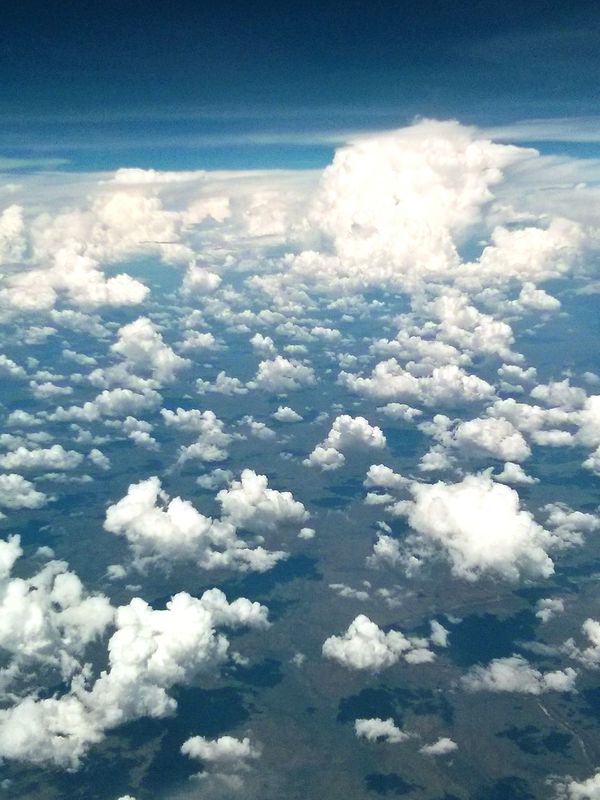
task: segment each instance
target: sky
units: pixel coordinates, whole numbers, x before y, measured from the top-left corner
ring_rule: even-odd
[[[186,162],[223,168],[251,166],[322,167],[331,159],[332,147],[352,131],[388,128],[407,123],[416,116],[440,116],[483,125],[506,124],[532,118],[596,116],[597,104],[598,39],[600,16],[596,2],[507,2],[343,3],[203,3],[181,0],[172,3],[116,2],[45,3],[26,0],[3,9],[0,63],[3,78],[0,106],[3,121],[2,144],[7,157],[67,159],[72,169],[115,167],[125,158],[132,166],[186,167]]]
[[[0,800],[423,800],[600,800],[600,542],[600,364],[598,334],[600,239],[600,117],[596,111],[599,7],[591,3],[255,4],[23,2],[2,9],[0,58]]]

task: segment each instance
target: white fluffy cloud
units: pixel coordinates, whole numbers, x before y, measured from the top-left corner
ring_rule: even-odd
[[[304,419],[300,414],[293,409],[287,406],[279,406],[276,412],[273,413],[273,418],[280,422],[291,423],[296,422],[300,422]]]
[[[484,454],[507,461],[518,462],[530,457],[531,451],[523,435],[507,419],[483,418],[477,418],[460,423],[453,433],[452,444],[468,452]]]
[[[325,657],[336,661],[347,668],[376,672],[394,665],[402,659],[410,663],[426,663],[434,660],[435,655],[429,648],[427,639],[409,639],[399,631],[391,630],[386,633],[367,617],[362,614],[356,617],[342,636],[331,636],[323,643],[322,652]]]
[[[77,575],[69,571],[66,562],[51,560],[31,578],[12,577],[13,566],[23,554],[18,535],[0,542],[0,646],[13,657],[10,666],[3,671],[3,681],[14,676],[21,668],[37,664],[43,664],[59,669],[65,679],[79,666],[77,659],[91,641],[101,636],[112,620],[114,611],[106,597],[87,593]]]
[[[67,451],[58,443],[48,448],[30,449],[23,447],[19,447],[0,458],[0,467],[7,470],[48,471],[54,471],[73,470],[81,464],[83,456],[75,451]]]
[[[551,534],[536,523],[529,512],[521,508],[518,494],[511,488],[493,482],[487,474],[466,476],[460,483],[448,484],[441,482],[432,485],[416,483],[412,485],[413,500],[401,507],[416,535],[409,538],[408,548],[418,558],[437,551],[448,560],[455,576],[472,581],[487,573],[511,580],[524,576],[548,577],[555,568],[547,550],[554,544]]]
[[[308,466],[317,466],[324,470],[332,470],[341,467],[345,461],[344,452],[355,449],[373,448],[380,449],[384,448],[386,444],[385,436],[379,427],[373,426],[363,417],[352,417],[348,415],[340,415],[335,419],[327,436],[321,444],[317,445],[308,457],[303,463]]]
[[[82,406],[57,407],[53,413],[48,415],[49,420],[58,421],[95,422],[105,417],[114,418],[123,418],[129,415],[134,415],[153,408],[159,404],[161,399],[160,395],[152,390],[145,390],[141,392],[136,392],[126,388],[118,388],[110,390],[106,389],[96,396],[94,400],[85,402]]]
[[[206,569],[225,567],[263,571],[270,568],[286,554],[280,551],[268,551],[260,546],[254,546],[237,537],[236,526],[243,520],[256,523],[260,529],[263,525],[274,527],[277,521],[286,514],[299,512],[290,496],[280,499],[280,495],[287,495],[266,488],[266,479],[249,472],[243,484],[233,484],[231,498],[225,489],[221,497],[224,510],[232,512],[232,516],[218,521],[199,513],[190,502],[177,497],[171,499],[162,489],[158,477],[153,477],[130,486],[126,495],[116,503],[108,507],[104,526],[107,531],[125,537],[133,549],[137,563],[155,562],[159,564],[164,560],[193,560]]]
[[[294,360],[289,360],[279,355],[272,359],[261,361],[254,379],[249,385],[272,393],[282,394],[299,389],[304,386],[310,386],[315,384],[316,380],[313,368]]]
[[[225,432],[223,423],[211,410],[201,411],[197,409],[185,410],[181,408],[174,410],[160,409],[166,426],[174,429],[194,433],[198,439],[192,444],[181,448],[179,454],[179,461],[184,462],[188,460],[197,458],[206,462],[221,461],[227,458],[228,448],[233,438],[230,434]]]
[[[451,364],[433,368],[430,375],[416,376],[401,366],[395,358],[378,363],[368,378],[341,371],[339,378],[340,383],[352,391],[378,401],[391,401],[406,399],[420,402],[427,406],[452,405],[484,400],[491,397],[494,393],[493,387],[486,381],[474,375],[467,373],[457,365]]]
[[[420,752],[426,755],[433,756],[439,756],[448,754],[454,752],[458,749],[458,745],[451,739],[447,737],[441,737],[436,741],[428,745],[426,745],[420,748]]]
[[[565,692],[574,692],[577,673],[573,668],[568,667],[564,670],[558,670],[543,673],[531,666],[527,660],[520,656],[514,655],[507,658],[495,659],[486,666],[475,666],[462,680],[463,686],[469,691],[512,692],[537,695],[550,691]]]
[[[327,257],[307,253],[291,264],[292,270],[314,271],[325,280],[364,285],[389,283],[399,288],[422,276],[448,272],[460,264],[456,241],[480,216],[483,208],[492,198],[491,187],[501,180],[503,168],[529,153],[478,138],[475,131],[452,122],[425,121],[392,133],[362,139],[337,151],[332,165],[326,169],[312,215],[313,223],[331,240],[331,255]]]
[[[149,374],[159,383],[172,381],[178,372],[189,365],[189,361],[177,355],[164,341],[160,332],[148,317],[140,317],[133,322],[120,328],[117,341],[113,344],[111,349],[125,359],[127,364],[134,373]]]
[[[280,526],[293,525],[300,525],[308,519],[309,515],[302,503],[294,499],[291,492],[269,489],[266,476],[257,474],[252,470],[247,469],[242,471],[239,481],[233,481],[229,488],[221,490],[216,498],[222,507],[224,518],[235,526],[258,533],[277,530]]]
[[[193,777],[206,784],[211,783],[225,789],[229,793],[233,791],[240,791],[243,787],[242,775],[250,770],[252,762],[259,758],[261,754],[261,748],[250,741],[249,736],[241,739],[226,735],[213,740],[200,736],[194,736],[185,741],[181,748],[182,754],[201,762],[204,770]]]
[[[0,474],[0,507],[12,509],[28,508],[31,509],[41,508],[47,503],[48,499],[44,493],[36,490],[34,485],[20,475],[15,473]]]
[[[115,615],[115,631],[108,641],[108,666],[89,688],[83,674],[76,676],[69,691],[62,695],[41,699],[30,695],[0,713],[0,755],[5,758],[77,768],[90,746],[102,740],[106,731],[130,720],[146,716],[159,718],[175,712],[177,703],[168,690],[177,684],[185,684],[203,672],[214,670],[228,658],[229,641],[217,628],[242,626],[263,627],[267,625],[267,609],[242,597],[229,604],[222,592],[213,588],[197,599],[186,593],[177,594],[168,602],[165,609],[153,609],[140,598],[134,598],[129,604],[118,608]]]
[[[558,800],[600,800],[600,770],[596,774],[582,781],[578,781],[573,779],[565,782],[559,782],[556,786]]]
[[[391,743],[399,743],[410,738],[410,735],[401,730],[394,722],[392,718],[385,719],[377,718],[364,718],[355,720],[354,726],[357,737],[366,739],[368,741],[381,741]]]

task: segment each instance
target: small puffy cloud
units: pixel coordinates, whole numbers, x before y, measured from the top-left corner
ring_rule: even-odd
[[[282,394],[299,389],[305,386],[313,386],[316,381],[314,370],[310,367],[295,360],[289,360],[279,355],[272,359],[261,361],[254,379],[249,385],[253,388],[258,388],[265,391]]]
[[[394,722],[392,718],[385,719],[377,718],[373,718],[356,719],[354,724],[355,732],[358,738],[363,738],[369,741],[376,741],[385,742],[393,744],[402,742],[410,738],[410,735],[401,730]]]
[[[424,663],[432,661],[435,657],[434,653],[428,649],[428,640],[414,640],[408,638],[398,631],[392,630],[385,632],[363,614],[356,617],[342,636],[331,636],[323,643],[322,652],[325,657],[336,661],[349,669],[379,671],[394,665],[403,659],[410,663]]]
[[[404,488],[410,485],[411,481],[396,473],[390,467],[380,464],[376,465],[371,465],[368,470],[364,483],[365,487],[374,487],[397,490]]]
[[[4,354],[0,354],[0,373],[16,379],[21,379],[25,378],[27,374],[24,368],[19,365],[13,360],[8,357]]]
[[[451,739],[447,737],[441,737],[435,742],[420,748],[420,752],[425,755],[434,756],[442,756],[454,752],[458,749],[458,745]]]
[[[250,343],[255,351],[259,354],[267,357],[276,355],[276,348],[272,338],[268,336],[265,336],[257,332],[250,340]]]
[[[558,310],[561,306],[560,301],[542,289],[535,287],[535,284],[528,282],[524,283],[518,298],[517,302],[519,306],[529,311],[553,312]]]
[[[49,448],[29,449],[21,446],[0,458],[0,467],[7,470],[48,471],[54,471],[73,470],[81,464],[83,456],[75,451],[67,451],[58,443]]]
[[[303,420],[303,417],[293,409],[287,406],[279,406],[276,412],[272,414],[273,418],[280,422],[290,423],[295,422],[299,422]]]
[[[237,377],[228,376],[224,371],[220,371],[213,383],[202,379],[196,380],[196,389],[199,395],[209,392],[226,395],[238,395],[245,394],[249,391]]]
[[[569,639],[564,646],[564,650],[568,653],[570,657],[578,661],[586,667],[596,669],[600,667],[600,622],[589,617],[582,625],[582,632],[587,638],[589,642],[588,646],[582,649],[576,646],[573,639]]]
[[[539,483],[539,479],[528,475],[520,465],[512,462],[506,462],[503,467],[502,471],[494,475],[494,480],[508,484],[521,484],[528,485]]]
[[[383,449],[386,444],[385,436],[379,427],[373,426],[362,416],[352,417],[348,415],[340,415],[335,419],[327,436],[321,444],[316,447],[303,463],[308,466],[317,466],[325,470],[331,470],[342,466],[345,460],[344,453],[350,450],[368,448]]]
[[[88,457],[92,463],[100,469],[105,471],[110,469],[111,463],[109,458],[97,448],[94,448],[89,452]]]
[[[185,410],[180,407],[175,410],[161,409],[161,413],[167,427],[196,434],[197,439],[193,444],[181,447],[178,459],[180,463],[193,459],[197,459],[208,462],[225,460],[228,454],[228,448],[233,438],[230,434],[225,432],[223,423],[211,410],[201,411],[197,409]]]
[[[209,332],[186,331],[183,339],[178,346],[184,352],[199,350],[216,350],[219,346],[213,334]]]
[[[317,445],[307,458],[302,462],[307,466],[315,466],[325,471],[329,471],[336,470],[345,464],[345,456],[333,447],[324,447],[321,445]]]
[[[213,741],[201,736],[194,736],[185,741],[181,748],[183,754],[195,759],[211,764],[216,763],[220,765],[225,764],[236,770],[246,768],[248,760],[258,758],[260,754],[260,749],[252,745],[249,738],[238,739],[230,736],[223,736]]]
[[[224,485],[229,484],[233,479],[233,473],[229,470],[217,468],[207,474],[199,476],[196,480],[196,483],[204,489],[213,490],[220,488]]]
[[[564,601],[560,598],[541,598],[536,602],[535,609],[535,615],[544,624],[550,621],[554,617],[563,613],[564,611]]]
[[[188,266],[184,276],[181,288],[182,293],[187,296],[196,297],[202,297],[215,291],[221,285],[221,279],[219,275],[193,263]]]
[[[453,432],[451,444],[469,453],[482,454],[506,461],[518,462],[526,459],[531,455],[531,451],[523,435],[507,419],[485,418],[477,418],[460,423]]]
[[[133,322],[120,328],[117,341],[112,345],[111,350],[123,357],[128,365],[134,373],[150,374],[159,383],[172,381],[180,370],[189,366],[190,362],[176,354],[164,341],[159,331],[148,317],[140,317]]]
[[[241,792],[244,786],[243,775],[250,770],[253,762],[261,756],[261,748],[251,742],[247,736],[241,739],[226,735],[213,740],[200,736],[194,736],[185,741],[181,748],[182,754],[201,762],[203,770],[193,777],[201,781],[210,794],[211,787],[216,789],[218,796],[224,789],[228,796],[234,792]]]
[[[11,509],[20,509],[24,508],[33,509],[42,508],[48,501],[48,497],[43,493],[35,489],[35,485],[18,474],[10,473],[8,474],[0,474],[0,507]]]
[[[247,469],[242,471],[239,481],[233,481],[229,488],[221,490],[216,497],[222,508],[224,518],[236,527],[243,528],[258,533],[277,530],[280,526],[301,524],[308,519],[309,515],[302,503],[294,499],[292,493],[287,491],[282,492],[269,488],[267,477],[256,473],[252,470]]]
[[[85,402],[82,406],[57,407],[53,413],[47,416],[50,421],[95,422],[105,417],[114,418],[123,418],[129,415],[135,415],[154,408],[160,403],[161,398],[159,394],[152,390],[146,390],[142,392],[137,392],[124,388],[117,388],[110,390],[104,389],[94,400]]]
[[[378,409],[383,414],[392,419],[410,422],[422,415],[423,412],[406,404],[391,402]]]
[[[469,691],[513,692],[526,694],[539,695],[549,691],[564,692],[574,692],[577,673],[573,668],[568,667],[564,670],[558,670],[544,673],[531,666],[525,658],[514,654],[512,657],[495,659],[486,666],[475,666],[462,679],[463,687]]]
[[[578,387],[571,386],[569,379],[558,382],[551,382],[547,384],[539,384],[531,390],[530,394],[533,399],[541,402],[545,405],[551,407],[559,407],[566,411],[571,411],[580,408],[585,405],[587,398],[586,391]]]

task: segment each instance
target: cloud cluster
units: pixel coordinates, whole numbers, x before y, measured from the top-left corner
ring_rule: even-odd
[[[85,671],[75,676],[68,691],[62,695],[43,698],[28,696],[0,712],[0,754],[3,758],[56,765],[76,769],[89,748],[103,739],[107,731],[128,721],[145,716],[162,717],[175,712],[178,703],[168,692],[174,685],[187,683],[202,672],[214,670],[227,659],[229,643],[225,635],[216,629],[223,627],[266,627],[267,609],[242,597],[229,604],[223,593],[213,588],[197,599],[184,592],[175,595],[163,609],[153,609],[139,597],[115,610],[115,630],[108,642],[108,666],[90,686]]]
[[[210,518],[197,511],[191,503],[178,497],[171,498],[162,490],[160,481],[156,476],[129,486],[127,494],[116,503],[108,507],[104,526],[107,531],[125,537],[132,548],[138,567],[150,563],[158,564],[181,560],[192,560],[204,569],[227,568],[266,571],[287,554],[281,550],[268,551],[260,544],[262,537],[253,542],[238,537],[238,528],[257,534],[277,531],[282,528],[301,525],[309,516],[301,502],[295,500],[290,492],[282,492],[269,488],[267,478],[250,470],[243,470],[239,481],[232,481],[229,487],[220,491],[216,498],[222,509],[222,519]]]

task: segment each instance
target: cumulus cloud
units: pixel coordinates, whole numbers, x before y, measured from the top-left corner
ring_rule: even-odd
[[[47,415],[48,420],[57,421],[95,422],[105,417],[114,418],[120,418],[141,413],[157,406],[161,402],[161,397],[156,391],[148,390],[137,392],[124,388],[118,388],[110,390],[104,390],[91,401],[87,401],[80,406],[75,405],[67,407],[58,406],[53,413]]]
[[[547,551],[554,543],[551,534],[539,525],[528,511],[521,508],[518,494],[511,488],[494,482],[487,474],[466,476],[460,483],[412,484],[413,500],[405,503],[400,510],[407,515],[408,521],[415,533],[408,541],[408,549],[417,560],[437,552],[447,559],[454,575],[473,582],[486,573],[514,581],[522,576],[548,577],[554,572],[554,564]]]
[[[587,638],[590,644],[581,650],[575,643],[573,639],[570,639],[565,642],[564,648],[567,653],[586,667],[596,669],[600,667],[600,622],[589,617],[582,625],[582,632]]]
[[[426,745],[420,748],[420,752],[425,755],[436,756],[446,755],[450,753],[454,752],[458,749],[458,745],[451,739],[447,737],[441,737],[436,741],[428,745]]]
[[[451,444],[470,453],[483,454],[507,461],[519,462],[529,457],[531,453],[530,448],[522,434],[507,419],[483,418],[478,418],[459,423],[453,433]]]
[[[494,475],[494,480],[508,484],[532,484],[539,483],[539,479],[531,476],[526,473],[520,465],[512,462],[506,462],[503,467],[502,471]]]
[[[234,482],[230,490],[224,490],[218,497],[227,515],[223,520],[216,520],[201,514],[189,501],[176,497],[171,499],[163,489],[157,476],[130,486],[126,495],[107,509],[104,527],[108,532],[125,537],[132,548],[138,564],[168,562],[172,560],[193,560],[205,569],[228,567],[238,569],[267,570],[286,555],[281,551],[267,551],[261,545],[253,546],[237,536],[236,526],[247,521],[250,527],[273,529],[278,522],[304,511],[303,507],[292,500],[290,493],[280,493],[267,489],[267,479],[247,470],[240,483]]]
[[[279,406],[276,412],[273,413],[273,418],[280,422],[291,423],[296,422],[300,422],[304,419],[300,414],[293,409],[287,406]]]
[[[23,554],[18,535],[0,542],[0,646],[13,657],[10,666],[2,670],[3,681],[16,675],[20,669],[37,664],[43,664],[58,669],[66,680],[79,666],[78,658],[90,642],[102,635],[112,620],[114,610],[105,596],[87,593],[77,575],[70,571],[64,561],[51,560],[36,574],[29,578],[12,577],[13,568]]]
[[[556,783],[557,796],[558,800],[600,800],[600,770],[595,775],[581,781],[573,779],[564,782],[560,781]]]
[[[385,632],[363,614],[356,617],[342,636],[331,636],[323,643],[322,652],[325,657],[336,661],[349,669],[364,670],[376,672],[394,665],[403,659],[410,663],[426,663],[434,660],[435,654],[428,647],[428,639],[411,639],[395,629]]]
[[[216,498],[221,506],[225,518],[235,526],[258,533],[266,531],[274,531],[284,525],[300,525],[309,518],[309,514],[301,502],[295,500],[291,492],[286,491],[282,492],[269,488],[267,477],[256,473],[252,470],[247,469],[242,471],[239,481],[233,481],[229,488],[220,490]]]
[[[33,484],[20,475],[15,473],[0,474],[0,507],[11,509],[21,509],[23,508],[34,509],[40,508],[47,504],[49,498],[42,492],[38,491]]]
[[[352,417],[348,415],[340,415],[335,419],[327,436],[323,442],[315,448],[303,463],[308,466],[317,466],[324,470],[332,470],[342,466],[345,461],[344,452],[355,449],[373,448],[378,449],[384,448],[386,444],[385,436],[379,427],[373,426],[363,417]]]
[[[364,285],[387,283],[399,288],[420,277],[449,272],[460,264],[456,241],[479,217],[492,198],[491,188],[502,179],[502,168],[528,155],[527,151],[478,139],[475,131],[452,122],[423,121],[413,126],[380,136],[364,138],[337,151],[332,165],[326,169],[311,218],[314,224],[331,242],[331,254],[305,253],[291,262],[291,270],[312,273],[326,281]]]
[[[115,610],[115,630],[108,642],[108,666],[89,687],[84,673],[76,676],[69,691],[61,695],[41,699],[34,696],[28,696],[0,712],[0,754],[4,758],[76,769],[89,748],[103,739],[107,731],[131,720],[146,716],[158,718],[174,713],[178,704],[168,691],[177,684],[186,684],[200,674],[218,668],[228,657],[229,641],[217,628],[247,626],[264,628],[267,624],[267,609],[242,597],[229,604],[221,591],[212,588],[197,599],[181,592],[168,601],[165,609],[153,609],[139,597]]]
[[[536,602],[535,609],[535,615],[544,624],[550,621],[554,617],[564,612],[564,601],[560,598],[542,598]]]
[[[514,655],[507,658],[495,659],[486,666],[475,666],[462,679],[463,687],[469,691],[515,692],[525,694],[539,695],[549,691],[564,692],[574,692],[577,673],[571,666],[561,670],[542,672],[531,666],[527,660],[520,656]]]
[[[75,451],[67,451],[58,443],[48,448],[30,449],[23,447],[18,447],[11,452],[0,457],[0,467],[7,470],[48,471],[54,471],[73,470],[81,464],[83,456]]]
[[[249,771],[253,762],[261,756],[261,748],[250,741],[249,736],[241,739],[226,735],[213,740],[200,736],[194,736],[185,741],[181,748],[182,754],[202,762],[203,771],[195,775],[195,779],[202,781],[206,790],[212,786],[219,787],[228,793],[242,790],[244,785],[243,774]]]
[[[127,364],[134,373],[149,374],[159,383],[172,381],[180,370],[189,366],[190,362],[176,354],[164,341],[160,332],[148,317],[140,317],[133,322],[120,328],[117,341],[111,347],[112,351],[120,355],[125,359]]]
[[[178,408],[174,411],[167,409],[160,409],[166,426],[179,430],[194,433],[197,437],[197,441],[190,445],[182,447],[179,452],[179,461],[183,462],[196,458],[206,462],[221,461],[227,458],[229,445],[233,439],[232,435],[225,432],[223,423],[211,410],[201,411],[197,409],[186,410]]]
[[[299,389],[305,386],[313,386],[316,381],[314,370],[298,361],[290,360],[278,355],[275,358],[261,361],[254,379],[249,385],[253,388],[258,388],[265,391],[282,394]]]
[[[393,744],[402,742],[410,738],[410,735],[401,730],[394,722],[392,718],[385,719],[377,718],[363,719],[355,719],[354,727],[357,737],[366,739],[368,741],[376,741],[385,742]]]
[[[357,393],[377,401],[393,401],[401,399],[408,399],[420,402],[427,406],[447,405],[449,406],[488,399],[494,394],[494,389],[488,382],[474,375],[467,373],[457,365],[451,364],[433,368],[430,375],[416,376],[401,366],[395,358],[377,363],[369,377],[363,377],[342,371],[339,376],[340,384]]]

